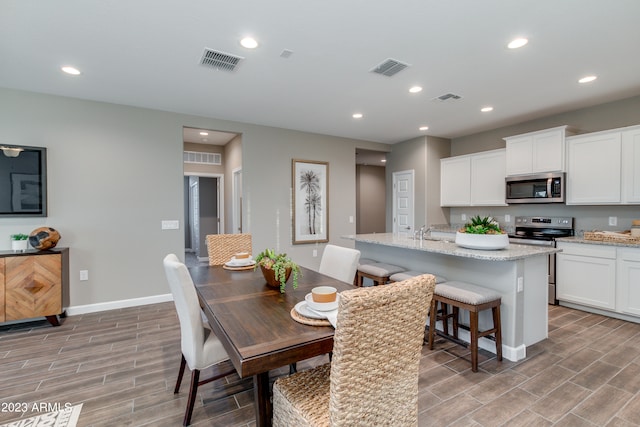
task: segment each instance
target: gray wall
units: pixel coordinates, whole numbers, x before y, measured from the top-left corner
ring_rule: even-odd
[[[551,116],[485,132],[451,140],[451,155],[454,156],[505,147],[504,137],[563,125],[574,127],[580,133],[592,132],[640,124],[640,96]],[[577,232],[595,230],[629,230],[632,219],[640,219],[640,206],[572,206],[547,204],[535,205],[528,204],[520,206],[473,208],[451,208],[449,220],[451,224],[462,224],[461,215],[493,215],[506,227],[513,227],[513,216],[525,215],[570,216],[576,219],[575,227]],[[617,216],[618,226],[608,226],[609,216]],[[504,214],[512,215],[512,223],[505,223]]]
[[[0,88],[0,142],[7,144],[42,146],[48,147],[49,216],[45,218],[0,218],[0,250],[10,249],[9,234],[27,233],[43,224],[58,229],[62,236],[59,246],[71,248],[70,265],[70,303],[72,307],[167,294],[169,290],[162,267],[162,259],[168,253],[184,254],[182,126],[222,130],[242,134],[242,158],[245,192],[244,216],[248,229],[254,236],[254,251],[276,246],[304,265],[318,268],[323,245],[291,246],[291,157],[330,161],[330,237],[332,242],[348,246],[339,236],[355,233],[355,225],[347,220],[355,214],[355,147],[388,150],[386,145],[166,112],[4,89]],[[181,230],[161,230],[161,220],[180,219]],[[79,282],[79,270],[89,270],[89,280]],[[314,247],[319,248],[317,257],[311,256]]]

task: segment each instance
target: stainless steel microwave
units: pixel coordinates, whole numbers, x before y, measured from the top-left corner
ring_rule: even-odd
[[[515,176],[506,177],[506,202],[509,204],[522,203],[564,203],[565,199],[565,183],[566,177],[565,173],[544,173],[538,174]]]

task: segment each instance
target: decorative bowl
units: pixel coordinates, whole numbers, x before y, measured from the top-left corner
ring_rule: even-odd
[[[455,243],[459,246],[470,249],[489,250],[497,250],[506,248],[509,244],[509,239],[507,234],[474,234],[457,232],[456,235]]]

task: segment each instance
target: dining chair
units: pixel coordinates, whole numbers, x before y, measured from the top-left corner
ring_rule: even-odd
[[[185,265],[181,263],[175,254],[169,254],[164,259],[164,268],[169,284],[180,323],[182,357],[174,393],[178,394],[186,364],[191,371],[191,384],[183,423],[184,427],[190,424],[198,387],[209,382],[222,378],[235,372],[233,368],[217,372],[214,376],[200,381],[200,371],[228,360],[228,355],[219,340],[203,321],[196,291],[190,275]]]
[[[209,266],[222,265],[229,261],[237,253],[243,252],[252,253],[252,239],[251,234],[218,234],[206,235],[206,242],[209,261]]]
[[[354,249],[328,244],[324,250],[320,264],[319,272],[323,274],[346,283],[353,283],[358,266],[360,257],[360,251]]]
[[[385,286],[360,288],[341,292],[335,333],[332,362],[315,368],[277,379],[273,387],[273,425],[277,427],[298,426],[418,426],[418,388],[419,368],[424,332],[428,311],[435,287],[434,275],[422,275]]]

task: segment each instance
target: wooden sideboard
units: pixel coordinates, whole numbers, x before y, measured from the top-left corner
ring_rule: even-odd
[[[68,305],[69,269],[69,248],[55,248],[50,250],[28,250],[24,252],[0,251],[0,322],[28,319],[44,316],[54,326],[60,326],[59,317],[64,317],[63,307]]]

